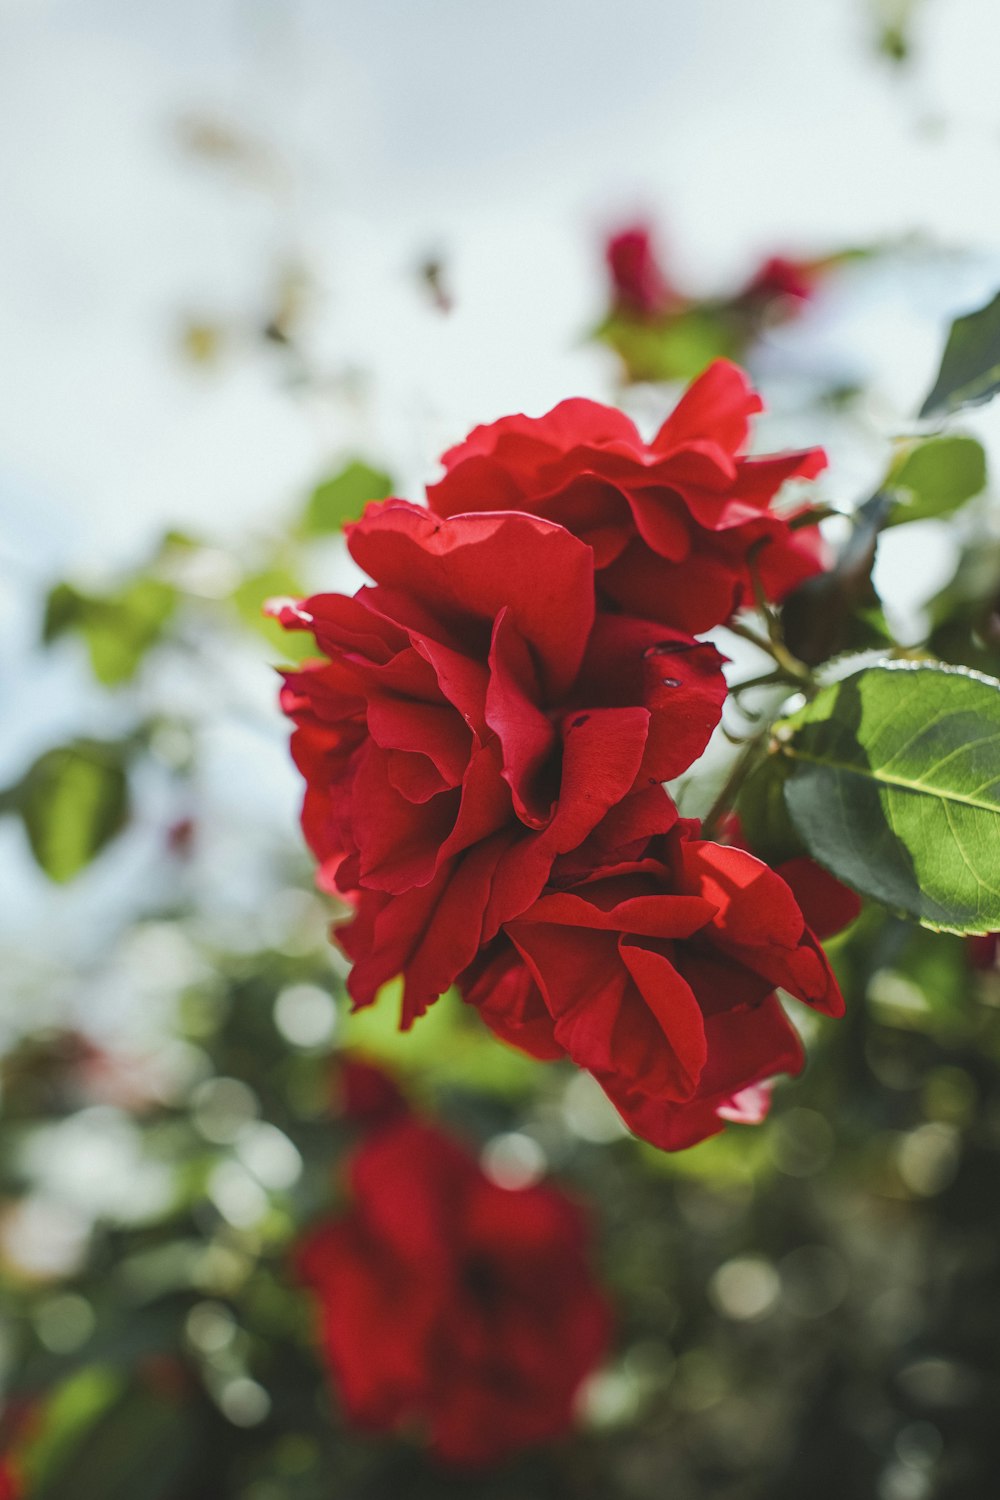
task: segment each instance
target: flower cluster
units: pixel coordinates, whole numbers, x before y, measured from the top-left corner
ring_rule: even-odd
[[[510,1189],[493,1182],[465,1150],[435,1126],[411,1115],[398,1095],[378,1116],[370,1109],[379,1078],[367,1067],[359,1073],[368,1133],[348,1165],[350,1205],[345,1215],[317,1225],[296,1250],[297,1269],[316,1301],[322,1352],[346,1416],[354,1426],[372,1431],[412,1431],[423,1436],[433,1454],[445,1463],[472,1469],[495,1463],[519,1450],[557,1437],[570,1427],[578,1388],[604,1356],[610,1335],[610,1308],[588,1265],[589,1231],[577,1204],[549,1185]]]
[[[352,597],[325,593],[275,608],[285,626],[312,631],[321,657],[286,675],[282,704],[294,723],[293,754],[307,784],[302,824],[326,887],[347,899],[355,914],[337,937],[354,964],[348,986],[356,1006],[370,1005],[385,982],[402,974],[404,1028],[454,984],[496,1034],[541,1058],[569,1057],[595,1075],[635,1132],[669,1149],[701,1139],[730,1120],[762,1117],[767,1079],[800,1066],[801,1049],[774,993],[777,986],[831,1015],[843,1004],[829,967],[788,881],[746,851],[709,842],[679,816],[664,786],[698,760],[719,720],[726,692],[722,657],[698,635],[728,620],[760,590],[774,600],[823,566],[817,528],[795,526],[771,504],[786,479],[813,477],[826,461],[820,449],[756,458],[744,455],[750,419],[761,404],[739,369],[720,360],[696,380],[648,446],[624,414],[589,401],[567,400],[543,418],[512,417],[478,429],[444,457],[445,476],[429,488],[427,508],[396,499],[372,504],[348,533],[350,553],[372,580]]]

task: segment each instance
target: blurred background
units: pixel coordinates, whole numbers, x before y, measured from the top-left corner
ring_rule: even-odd
[[[746,363],[768,402],[756,445],[826,444],[832,460],[819,497],[845,516],[877,488],[934,377],[948,324],[1000,285],[1000,12],[990,0],[680,0],[322,5],[311,0],[0,0],[0,546],[2,1087],[0,1279],[10,1311],[0,1344],[8,1401],[0,1439],[43,1500],[408,1496],[841,1497],[977,1500],[1000,1484],[1000,1199],[1000,986],[992,947],[935,937],[870,912],[837,947],[851,1019],[808,1035],[814,1058],[803,1080],[781,1087],[773,1120],[670,1158],[630,1141],[588,1080],[508,1053],[445,1004],[400,1039],[389,1002],[348,1021],[327,904],[313,893],[273,669],[288,648],[259,616],[265,597],[354,584],[338,528],[377,493],[420,497],[444,450],[475,424],[577,395],[619,402],[650,432],[707,357],[726,352]],[[384,1061],[512,1182],[552,1171],[596,1204],[601,1268],[619,1307],[615,1357],[584,1394],[575,1442],[472,1483],[440,1475],[403,1445],[361,1441],[345,1431],[314,1362],[305,1313],[285,1271],[289,1245],[328,1203],[346,1137],[336,1117],[335,1055],[350,1044]],[[1000,439],[994,408],[962,419],[980,459],[951,513],[893,528],[880,539],[873,584],[896,639],[996,672],[1000,520],[983,475]],[[650,230],[670,297],[648,316],[623,307],[605,257],[609,237],[634,224]],[[758,273],[776,259],[799,274],[762,290]]]

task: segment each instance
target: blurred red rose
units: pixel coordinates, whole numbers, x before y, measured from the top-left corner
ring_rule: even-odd
[[[993,933],[983,935],[971,936],[966,939],[966,950],[970,964],[976,970],[987,972],[995,968],[1000,948],[1000,934]]]
[[[386,1123],[408,1113],[408,1106],[404,1095],[395,1080],[376,1064],[351,1054],[341,1055],[338,1059],[336,1070],[337,1102],[344,1118],[369,1128]]]
[[[652,320],[682,305],[685,299],[672,285],[659,263],[649,226],[639,223],[624,228],[609,238],[605,247],[605,258],[612,284],[612,302],[615,310],[645,320]]]
[[[726,691],[715,648],[626,615],[595,615],[592,552],[561,526],[524,514],[471,515],[442,520],[420,507],[392,501],[372,507],[348,533],[353,557],[377,582],[352,598],[324,593],[278,612],[286,625],[310,629],[327,658],[287,674],[282,705],[298,726],[291,748],[306,782],[303,829],[321,864],[320,882],[345,894],[357,907],[356,921],[338,935],[354,964],[348,987],[358,1006],[370,1003],[381,985],[401,972],[405,975],[404,1025],[422,1012],[472,960],[479,946],[537,899],[556,857],[576,848],[633,788],[677,776],[701,754],[720,716]]]
[[[819,273],[819,267],[813,263],[795,260],[781,256],[771,256],[762,263],[740,294],[740,300],[760,303],[781,300],[803,303],[813,297]]]
[[[842,1014],[843,1001],[828,962],[785,880],[745,851],[699,839],[697,823],[678,819],[665,793],[643,799],[642,817],[659,832],[632,840],[585,872],[571,859],[556,865],[550,887],[469,970],[459,985],[494,1033],[540,1058],[567,1056],[594,1075],[634,1133],[667,1150],[686,1147],[722,1129],[726,1119],[760,1118],[767,1108],[759,1087],[779,1072],[797,1072],[803,1063],[800,1042],[773,991],[779,986],[824,1014]]]
[[[807,507],[779,516],[769,506],[785,480],[813,478],[827,463],[821,448],[761,457],[743,457],[751,416],[762,409],[761,401],[737,366],[719,359],[694,381],[648,446],[624,413],[584,399],[565,400],[543,417],[510,416],[475,430],[442,458],[447,473],[426,491],[431,509],[443,517],[466,512],[523,510],[561,524],[593,548],[599,601],[695,634],[719,625],[754,598],[750,558],[766,596],[775,601],[825,565],[825,548],[816,526],[792,530],[788,520],[807,514]]]
[[[372,1431],[417,1430],[442,1462],[471,1468],[492,1464],[523,1448],[555,1438],[570,1427],[577,1390],[607,1350],[610,1322],[607,1303],[587,1264],[588,1235],[581,1211],[550,1186],[511,1190],[494,1185],[465,1151],[438,1130],[411,1118],[381,1127],[361,1146],[350,1164],[351,1207],[345,1218],[316,1227],[297,1252],[298,1270],[317,1300],[322,1353],[349,1422]]]
[[[0,1458],[0,1500],[19,1500],[23,1493],[20,1485],[9,1462]]]

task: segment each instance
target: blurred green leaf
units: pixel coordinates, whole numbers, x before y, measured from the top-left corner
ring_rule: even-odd
[[[233,593],[232,600],[242,621],[264,637],[283,659],[297,662],[317,652],[312,636],[307,632],[286,631],[278,622],[264,614],[263,605],[272,598],[301,598],[306,591],[294,573],[288,567],[276,566],[244,577]]]
[[[172,586],[158,579],[146,576],[136,578],[115,594],[91,597],[67,583],[58,584],[47,597],[43,626],[43,641],[48,644],[69,632],[81,633],[89,652],[95,676],[105,685],[114,686],[131,679],[145,654],[159,639],[176,606],[177,592]]]
[[[41,869],[55,882],[66,883],[85,868],[126,823],[129,815],[129,797],[125,765],[126,753],[123,744],[82,739],[45,752],[34,763],[18,785],[3,795],[4,810],[20,814],[34,856]]]
[[[351,461],[338,473],[321,482],[309,497],[301,520],[300,529],[306,536],[321,536],[339,532],[345,524],[358,518],[368,501],[383,499],[391,493],[393,482],[390,475],[369,465],[363,461],[355,459]]]
[[[31,1491],[34,1500],[76,1500],[92,1496],[107,1500],[130,1500],[141,1493],[145,1500],[162,1500],[183,1493],[183,1483],[197,1457],[198,1421],[192,1408],[182,1400],[182,1392],[165,1383],[172,1378],[185,1379],[177,1361],[163,1358],[163,1389],[133,1379],[118,1396],[96,1411],[94,1419],[77,1430],[77,1441],[61,1446],[58,1461],[52,1464],[44,1481]]]
[[[902,945],[898,954],[874,974],[868,999],[894,1023],[921,1030],[948,1030],[968,1014],[969,977],[966,942],[960,937],[908,925],[901,934]]]
[[[891,641],[871,577],[879,535],[893,504],[887,495],[879,491],[862,505],[853,518],[853,528],[833,567],[807,579],[788,595],[781,609],[782,631],[786,645],[797,659],[813,667],[844,653],[882,647]]]
[[[20,1456],[31,1496],[39,1494],[51,1474],[59,1470],[87,1430],[120,1395],[125,1384],[125,1374],[108,1366],[90,1365],[69,1376],[46,1399],[34,1421],[30,1438]]]
[[[692,378],[716,357],[736,355],[738,344],[719,307],[706,304],[652,323],[615,314],[596,330],[595,337],[615,351],[623,363],[628,379],[632,381],[666,381]]]
[[[443,996],[406,1033],[399,1029],[401,986],[397,980],[383,988],[376,1003],[351,1015],[344,1025],[344,1042],[372,1059],[404,1073],[427,1075],[434,1083],[474,1087],[489,1093],[516,1095],[534,1086],[540,1065],[528,1055],[498,1042],[454,990]]]
[[[868,668],[830,687],[778,729],[782,752],[794,767],[785,787],[786,806],[809,854],[854,889],[939,931],[982,933],[1000,928],[1000,888],[995,875],[1000,827],[1000,681],[937,664],[894,663]]]
[[[1000,388],[1000,294],[996,295],[987,305],[954,321],[949,332],[938,376],[919,413],[922,418],[948,414],[966,406],[986,403]]]
[[[886,527],[947,515],[983,490],[987,482],[986,459],[982,446],[975,438],[958,434],[935,437],[908,445],[900,451],[883,484],[883,490],[899,494],[901,502],[892,509],[885,523]]]

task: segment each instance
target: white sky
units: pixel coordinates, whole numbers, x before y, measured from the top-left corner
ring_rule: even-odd
[[[607,394],[610,365],[578,339],[599,308],[598,231],[622,212],[647,208],[663,222],[682,275],[705,288],[743,274],[752,256],[776,247],[815,249],[920,230],[962,248],[998,249],[1000,7],[992,0],[924,0],[915,65],[902,78],[871,52],[868,0],[503,0],[353,0],[171,0],[0,0],[0,515],[20,554],[95,567],[130,556],[164,522],[240,527],[285,505],[343,443],[388,456],[413,484],[432,473],[436,453],[473,423],[519,407],[535,411],[570,393]],[[314,347],[328,365],[355,364],[371,373],[370,396],[359,410],[324,413],[281,388],[274,362],[263,353],[199,375],[176,359],[176,324],[183,312],[240,313],[259,304],[277,258],[295,246],[308,256],[321,286]],[[938,354],[942,302],[975,299],[980,287],[967,279],[944,291],[922,289],[906,308],[881,307],[880,339],[861,327],[854,338],[893,400],[916,400]],[[177,148],[174,123],[191,110],[215,116],[267,141],[291,166],[282,206]],[[433,246],[450,256],[458,307],[448,320],[428,310],[413,289],[412,265]]]

